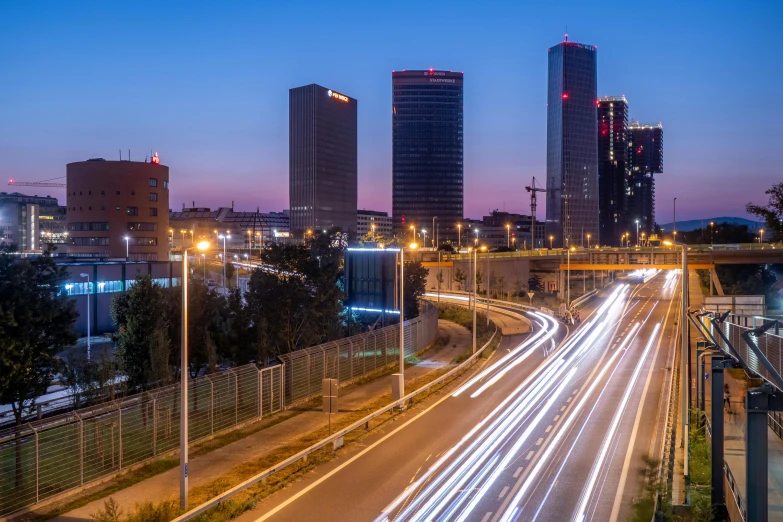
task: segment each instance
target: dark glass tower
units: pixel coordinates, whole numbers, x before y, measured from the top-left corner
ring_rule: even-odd
[[[628,156],[630,172],[630,181],[627,194],[627,202],[628,230],[633,234],[635,230],[635,220],[639,219],[639,232],[645,232],[646,236],[654,233],[655,217],[655,185],[654,174],[663,172],[662,124],[646,125],[633,122],[628,125]]]
[[[591,234],[591,244],[599,239],[599,203],[597,137],[597,72],[596,47],[565,41],[549,49],[548,58],[547,169],[547,203],[546,208],[547,236],[554,236],[554,246],[580,246],[586,243],[586,235]]]
[[[439,240],[456,238],[457,232],[456,224],[463,219],[463,73],[431,70],[397,71],[392,73],[393,102],[393,222],[395,233],[400,234],[412,225],[419,229],[432,227],[433,217],[437,217]]]
[[[626,230],[626,222],[625,207],[628,178],[627,144],[628,104],[625,97],[604,97],[598,100],[598,156],[600,245],[620,246],[621,236]]]
[[[302,237],[307,230],[323,230],[338,226],[351,237],[355,237],[357,209],[357,100],[315,84],[311,84],[289,90],[289,182],[290,228],[293,237]]]

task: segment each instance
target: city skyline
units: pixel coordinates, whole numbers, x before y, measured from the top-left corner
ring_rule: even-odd
[[[65,164],[98,156],[113,160],[130,148],[133,160],[143,160],[153,149],[172,170],[172,211],[195,200],[197,206],[229,206],[233,200],[237,209],[281,210],[287,207],[287,90],[313,81],[352,94],[363,102],[359,112],[359,207],[391,212],[391,128],[389,70],[432,68],[467,72],[465,107],[465,216],[475,218],[494,208],[529,214],[529,199],[523,188],[533,176],[544,179],[546,158],[546,49],[560,42],[568,22],[572,40],[598,45],[598,96],[624,94],[634,107],[633,118],[645,122],[663,121],[667,128],[667,174],[656,181],[656,216],[659,223],[671,222],[672,197],[678,197],[677,220],[704,218],[715,214],[743,216],[747,201],[765,202],[763,191],[777,179],[772,128],[782,105],[765,91],[780,82],[781,71],[763,65],[774,60],[772,21],[776,3],[765,10],[742,9],[727,2],[714,3],[709,10],[669,3],[640,17],[641,8],[628,8],[620,22],[635,24],[634,34],[650,34],[647,40],[600,30],[601,13],[588,6],[568,2],[555,8],[493,5],[466,17],[466,7],[434,4],[417,8],[420,21],[377,24],[378,8],[348,3],[338,12],[316,3],[303,10],[287,6],[261,7],[229,4],[217,14],[198,6],[189,6],[187,18],[177,7],[142,4],[129,10],[84,4],[53,7],[42,13],[28,6],[17,7],[2,17],[0,42],[17,52],[2,59],[9,80],[0,89],[9,106],[0,119],[0,170],[8,178],[36,181],[65,175]],[[436,18],[445,27],[455,23],[461,37],[407,41],[406,35],[426,34]],[[64,199],[64,190],[40,189],[27,191]],[[310,56],[304,51],[317,41],[325,48]],[[741,174],[743,182],[730,191],[725,188]],[[740,103],[749,98],[765,99],[765,104]],[[655,34],[656,26],[666,23],[667,34]],[[539,218],[546,212],[541,198]]]

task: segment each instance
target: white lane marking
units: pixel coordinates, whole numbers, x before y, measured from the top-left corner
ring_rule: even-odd
[[[518,467],[514,474],[513,473],[513,478],[517,478],[522,471],[523,469],[522,467]]]
[[[534,451],[530,451],[526,457],[526,458],[524,459],[529,461],[535,453]]]
[[[568,403],[570,403],[573,398],[574,397],[570,397],[565,401]]]
[[[451,394],[447,394],[429,407],[394,430],[367,447],[328,473],[324,475],[285,501],[255,520],[255,522],[262,522],[268,519],[310,491],[373,449],[436,407],[447,399],[451,398]]]
[[[543,441],[543,438],[539,438],[536,443],[536,446],[540,446]]]
[[[481,522],[487,522],[487,521],[491,516],[493,512],[489,511],[491,512],[487,512],[483,518],[482,517]]]
[[[504,497],[507,492],[509,488],[509,486],[505,486],[501,491],[498,498],[501,499]]]
[[[560,414],[556,415],[553,419],[553,422],[557,422],[560,417]]]
[[[635,445],[638,430],[642,413],[646,399],[653,372],[653,366],[657,358],[660,346],[664,336],[660,335],[653,355],[645,384],[641,397],[641,402],[638,408],[621,473],[618,487],[616,493],[610,518],[610,522],[617,521],[619,516],[620,504],[623,495],[632,456],[632,452]],[[669,318],[673,301],[672,299],[669,306],[662,330],[665,331]],[[653,429],[657,429],[656,425]]]
[[[546,428],[545,433],[549,433],[551,430],[553,426],[551,425],[550,425]]]
[[[562,406],[559,411],[562,412],[566,409],[566,406]]]

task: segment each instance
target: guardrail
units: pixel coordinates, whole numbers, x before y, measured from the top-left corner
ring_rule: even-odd
[[[731,495],[726,495],[726,506],[729,520],[733,522],[744,522],[747,518],[747,513],[742,501],[740,489],[735,480],[728,464],[724,460],[724,492],[727,492]]]
[[[718,343],[718,348],[727,353],[732,353],[731,349],[727,344],[727,340],[737,352],[744,365],[750,370],[777,388],[781,388],[781,374],[783,374],[783,338],[768,331],[759,336],[751,335],[754,330],[769,322],[766,318],[730,315],[721,325],[712,320],[710,322],[711,333]],[[760,359],[745,340],[750,334],[756,345],[767,362]],[[714,329],[719,329],[723,336],[717,334]]]
[[[267,469],[223,493],[196,507],[176,518],[171,522],[182,522],[193,518],[255,484],[264,480],[273,474],[305,458],[314,452],[332,444],[335,450],[342,446],[345,435],[359,428],[368,427],[370,422],[383,414],[403,406],[415,397],[442,383],[474,362],[492,342],[497,332],[497,326],[489,341],[462,363],[440,377],[403,397],[357,421],[349,426],[316,443],[272,467]]]

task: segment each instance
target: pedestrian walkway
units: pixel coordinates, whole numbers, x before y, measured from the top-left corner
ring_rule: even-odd
[[[306,434],[322,428],[327,424],[327,418],[319,408],[314,408],[211,452],[191,459],[189,463],[189,483],[190,489],[206,484],[229,472],[238,465],[260,458],[277,450]],[[175,468],[143,481],[53,519],[57,522],[74,522],[80,520],[91,520],[90,515],[103,508],[104,501],[112,496],[126,513],[139,502],[156,502],[179,497],[179,469]],[[448,343],[435,346],[424,353],[423,359],[405,370],[406,391],[417,388],[416,382],[429,373],[454,364],[456,358],[472,346],[472,336],[466,328],[451,322],[439,320],[439,338],[448,339]],[[391,399],[391,388],[388,376],[382,376],[372,381],[349,389],[339,399],[340,412],[332,417],[333,422],[339,420],[341,415],[359,411],[366,405],[386,395]]]
[[[734,378],[731,371],[725,371],[723,381],[729,385],[731,414],[724,406],[724,458],[738,486],[743,501],[747,500],[746,481],[747,475],[745,457],[746,448],[745,433],[746,411],[744,405],[744,399],[747,388],[747,381]],[[768,433],[768,493],[769,521],[783,522],[783,441],[769,428]],[[696,271],[690,270],[689,275],[689,305],[692,310],[701,308],[704,298]],[[691,347],[692,375],[696,376],[696,341],[703,338],[693,326],[690,335]],[[705,411],[709,417],[711,409],[710,393],[708,387],[705,396]],[[695,388],[692,388],[692,397],[695,397]],[[695,385],[693,381],[689,385]]]

